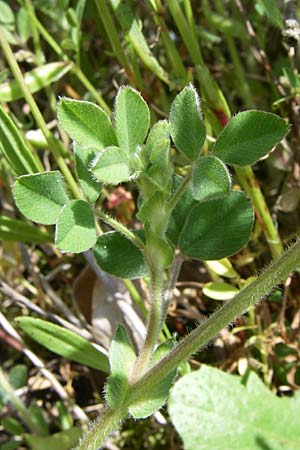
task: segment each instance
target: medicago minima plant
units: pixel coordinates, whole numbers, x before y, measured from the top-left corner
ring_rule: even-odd
[[[14,185],[13,194],[17,207],[28,219],[46,225],[55,225],[55,244],[61,251],[79,253],[92,248],[97,262],[104,271],[124,279],[134,279],[145,276],[149,277],[150,301],[146,334],[142,350],[137,354],[124,327],[119,326],[109,352],[110,373],[105,388],[106,409],[79,444],[79,449],[97,449],[105,437],[129,414],[135,418],[144,418],[154,413],[165,403],[179,364],[210,341],[218,332],[267,294],[298,265],[300,252],[297,242],[254,281],[178,343],[171,339],[159,344],[159,337],[182,261],[185,257],[200,260],[214,260],[233,255],[245,246],[251,233],[254,217],[252,206],[243,191],[232,189],[230,175],[227,165],[247,166],[252,164],[267,154],[288,133],[288,126],[283,119],[273,114],[256,110],[244,111],[234,116],[220,134],[212,148],[208,148],[205,127],[196,90],[190,84],[176,96],[171,107],[168,120],[160,120],[150,127],[150,113],[147,104],[137,91],[127,86],[120,88],[115,101],[113,121],[101,107],[88,102],[62,98],[58,105],[59,125],[72,137],[77,177],[82,193],[82,198],[70,198],[60,171],[52,171],[21,176]],[[101,187],[106,184],[114,186],[124,182],[135,184],[138,190],[138,227],[131,230],[101,209]],[[103,232],[100,226],[102,221],[112,230]]]

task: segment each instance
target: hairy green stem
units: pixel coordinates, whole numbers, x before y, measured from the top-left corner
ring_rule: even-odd
[[[159,337],[163,322],[162,321],[162,313],[164,301],[163,271],[157,271],[150,266],[149,268],[150,272],[150,306],[148,316],[147,331],[143,347],[137,360],[137,363],[134,370],[133,382],[140,378],[145,371],[152,356]]]
[[[130,387],[123,403],[116,411],[107,410],[94,425],[92,429],[82,441],[77,450],[97,450],[103,441],[107,436],[127,415],[127,408],[147,392],[151,393],[153,386],[159,384],[164,377],[190,356],[205,346],[225,327],[270,293],[271,290],[279,283],[285,280],[293,270],[300,266],[300,240],[298,239],[279,259],[274,261],[256,280],[245,288],[234,298],[226,303],[223,307],[218,310],[186,337],[172,350],[133,384]]]
[[[218,310],[180,342],[176,347],[131,387],[126,398],[127,405],[139,398],[140,393],[149,390],[151,393],[151,388],[170,372],[176,368],[183,361],[206,345],[224,328],[238,317],[245,313],[250,306],[254,305],[264,298],[277,285],[286,279],[293,270],[300,266],[300,240],[298,239],[280,258],[276,260],[252,283],[245,288],[234,298],[226,303],[223,307]]]
[[[5,57],[15,78],[19,85],[23,93],[25,99],[28,104],[37,124],[44,135],[50,150],[54,157],[58,166],[63,174],[76,199],[81,197],[80,192],[73,176],[65,162],[62,153],[64,149],[61,143],[55,138],[47,127],[47,125],[36,103],[25,82],[21,71],[1,26],[0,27],[0,43]]]
[[[75,450],[98,450],[105,439],[119,424],[127,415],[127,408],[123,407],[120,404],[120,407],[114,410],[106,409],[92,425],[89,431],[81,440]]]
[[[131,231],[124,225],[102,210],[98,209],[96,211],[95,209],[95,214],[103,221],[114,229],[114,230],[118,231],[126,237],[138,248],[144,253],[145,245],[141,239]]]

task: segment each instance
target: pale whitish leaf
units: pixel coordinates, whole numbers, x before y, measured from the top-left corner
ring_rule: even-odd
[[[13,193],[14,199],[19,210],[29,219],[36,222],[47,225],[55,223],[62,208],[69,200],[64,188],[62,177],[59,171],[53,171],[29,175],[25,175],[18,178],[13,188]]]
[[[94,215],[88,203],[82,200],[73,200],[64,206],[57,220],[55,238],[55,243],[60,250],[64,252],[69,252],[78,253],[83,252],[93,247],[96,241],[96,232]]]
[[[108,373],[109,372],[108,361],[107,357],[93,346],[90,342],[75,333],[74,332],[47,321],[35,318],[27,317],[19,317],[15,319],[19,327],[34,340],[51,351],[59,355],[71,360]]]
[[[190,160],[196,160],[204,143],[206,135],[204,124],[201,117],[200,102],[198,95],[195,89],[191,84],[182,90],[176,97],[171,107],[170,116],[170,126],[171,136],[175,146],[187,156]]]
[[[159,383],[155,383],[147,392],[143,392],[139,399],[130,405],[129,412],[133,417],[137,419],[141,418],[145,418],[153,414],[163,406],[166,401],[176,375],[176,368],[166,376],[161,379]],[[161,360],[165,355],[169,353],[172,348],[174,347],[175,343],[174,339],[168,339],[157,348],[151,360],[151,367]]]
[[[115,185],[129,180],[131,176],[131,173],[129,165],[129,158],[127,152],[121,148],[117,147],[107,147],[96,155],[90,166],[90,170],[98,180],[102,182],[102,183]]]
[[[117,141],[110,119],[106,112],[98,106],[90,102],[84,101],[80,101],[67,98],[61,98],[58,104],[57,112],[58,114],[59,123],[74,141],[83,147],[89,147],[96,148],[99,150],[105,147],[116,145]]]
[[[111,231],[103,234],[98,238],[94,250],[94,254],[98,264],[105,271],[120,278],[129,279],[135,279],[146,275],[148,271],[145,259],[142,253],[130,240],[120,233],[115,231]],[[130,230],[144,240],[144,234],[143,230]]]
[[[289,128],[288,124],[280,117],[271,113],[254,110],[250,110],[239,113],[230,120],[219,136],[213,148],[213,153],[223,161],[228,164],[234,164],[243,166],[252,164],[272,150],[273,146],[280,142],[288,132]]]
[[[253,223],[253,209],[247,197],[242,192],[234,191],[223,198],[200,202],[194,206],[187,217],[179,238],[179,247],[184,254],[193,258],[203,260],[211,260],[220,259],[232,255],[241,249],[247,242],[249,238]]]
[[[236,272],[231,263],[228,259],[222,259],[220,260],[215,260],[207,261],[207,263],[206,263],[210,270],[214,272],[218,275],[226,278],[230,278],[239,277],[238,273]]]
[[[143,144],[144,141],[149,129],[150,117],[149,109],[145,101],[137,91],[130,87],[124,86],[118,92],[115,102],[115,114],[114,112],[115,125],[119,146],[125,149],[128,153],[135,154],[137,146]]]
[[[214,156],[209,155],[198,158],[194,167],[192,178],[192,182],[193,196],[196,200],[200,201],[213,198],[223,197],[229,194],[231,182],[229,173],[224,163]]]
[[[168,405],[169,414],[176,429],[183,441],[185,450],[224,450],[224,448],[232,450],[260,450],[264,449],[281,450],[288,450],[300,448],[300,414],[299,403],[295,402],[293,398],[279,398],[270,391],[254,373],[250,373],[245,387],[240,377],[234,376],[214,368],[202,365],[200,370],[191,373],[181,378],[175,385],[171,393]]]
[[[123,325],[119,325],[116,335],[111,344],[109,352],[109,358],[111,373],[108,379],[105,389],[105,395],[107,403],[111,408],[119,407],[127,391],[132,370],[136,360],[136,355],[131,342]]]
[[[95,179],[88,169],[92,161],[95,157],[99,150],[94,148],[86,148],[74,143],[74,151],[76,167],[77,176],[87,200],[91,203],[95,202],[99,196],[101,191],[101,183]]]
[[[224,282],[209,282],[204,285],[203,290],[202,292],[208,297],[215,300],[224,301],[229,300],[233,298],[239,293],[239,289],[232,285]]]
[[[25,73],[24,76],[24,81],[28,89],[31,93],[35,93],[44,88],[48,86],[61,78],[70,71],[72,64],[70,63],[60,61],[43,65]],[[19,84],[16,80],[11,80],[11,81],[0,84],[0,102],[6,102],[14,101],[24,97],[24,93]]]

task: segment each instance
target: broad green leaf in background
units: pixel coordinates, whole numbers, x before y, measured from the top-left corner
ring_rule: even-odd
[[[64,252],[68,252],[79,253],[87,250],[94,246],[96,239],[96,232],[94,215],[88,203],[83,200],[73,200],[64,206],[60,213],[56,224],[55,243],[60,250]]]
[[[142,145],[148,132],[150,121],[150,116],[149,109],[145,101],[137,91],[128,86],[123,86],[118,92],[115,102],[115,112],[114,117],[115,125],[119,146],[125,149],[130,154],[135,155],[137,145]]]
[[[179,246],[184,255],[197,259],[203,260],[220,259],[232,255],[241,249],[248,241],[251,231],[253,223],[253,210],[249,201],[243,192],[233,191],[228,196],[221,199],[215,199],[208,201],[200,202],[193,207],[186,220],[179,238]]]
[[[123,148],[112,146],[114,147],[108,147],[98,153],[94,159],[91,164],[90,170],[98,180],[102,182],[102,183],[116,185],[125,181],[129,180],[131,175],[130,170],[128,153]]]
[[[32,34],[32,29],[30,17],[26,9],[27,8],[21,7],[18,11],[16,18],[16,22],[17,30],[18,34],[24,43],[26,43],[29,38]]]
[[[101,190],[101,183],[95,179],[95,178],[88,169],[91,163],[91,162],[99,151],[99,149],[83,147],[78,144],[74,142],[74,146],[73,146],[75,158],[77,177],[79,181],[83,191],[86,198],[90,203],[94,203],[98,198],[100,194]]]
[[[72,428],[58,432],[50,436],[40,437],[42,436],[28,435],[30,434],[25,435],[25,440],[32,450],[70,450],[74,448],[82,435],[82,429],[79,427],[72,427]]]
[[[254,372],[250,373],[245,386],[241,382],[241,378],[211,367],[202,365],[200,370],[191,373],[181,378],[175,385],[171,393],[168,404],[168,408],[171,419],[175,427],[182,439],[186,450],[260,450],[265,449],[282,450],[300,449],[300,403],[297,397],[291,398],[280,398],[275,396],[262,382]]]
[[[194,167],[192,178],[192,182],[193,196],[196,200],[201,201],[219,197],[223,197],[229,194],[231,182],[229,173],[224,163],[221,160],[211,155],[199,157]]]
[[[94,250],[94,254],[98,264],[105,271],[120,278],[129,279],[135,279],[147,275],[148,271],[144,257],[142,253],[130,240],[120,233],[115,231],[111,231],[103,234],[98,238]],[[141,239],[144,239],[144,234],[143,230],[139,231],[131,230],[134,234],[138,235]]]
[[[219,136],[213,148],[213,153],[224,162],[228,164],[235,164],[240,166],[251,165],[271,151],[276,144],[281,141],[288,131],[289,127],[285,120],[276,115],[266,112],[254,110],[250,110],[239,113],[230,120]]]
[[[27,87],[32,94],[37,92],[43,88],[48,86],[61,78],[67,73],[69,72],[72,67],[72,63],[62,62],[53,62],[36,68],[31,71],[25,73],[24,77],[24,81]],[[23,98],[24,94],[17,81],[14,80],[0,84],[0,102],[8,102],[17,100]]]
[[[209,282],[204,285],[203,290],[202,292],[208,297],[215,300],[224,301],[229,300],[233,298],[239,293],[239,289],[232,285],[228,283],[222,282]]]
[[[141,157],[146,167],[150,160],[151,155],[156,146],[158,142],[163,141],[170,138],[170,127],[169,123],[165,120],[161,120],[154,124],[149,133],[144,147],[141,152]]]
[[[61,356],[84,365],[109,373],[109,366],[107,357],[102,352],[98,350],[87,340],[73,332],[62,327],[47,321],[35,318],[27,317],[19,317],[15,319],[19,327],[31,338],[49,350]]]
[[[14,199],[19,210],[28,218],[33,221],[43,224],[49,225],[55,223],[62,208],[69,200],[65,190],[63,180],[60,171],[51,171],[49,172],[39,173],[31,175],[23,175],[17,179],[13,188],[13,193]]]
[[[118,143],[108,114],[100,107],[90,102],[75,100],[67,98],[61,98],[58,104],[57,110],[59,123],[62,127],[76,143],[83,147],[91,147],[100,150],[105,147],[115,145]]]
[[[197,92],[193,86],[189,85],[184,88],[175,98],[171,107],[170,116],[170,130],[172,139],[176,147],[186,155],[190,160],[196,160],[204,143],[206,135],[205,126],[201,116],[200,101]]]
[[[124,326],[119,325],[115,337],[112,342],[109,351],[109,358],[111,374],[108,379],[105,389],[105,396],[107,403],[112,409],[122,404],[122,401],[127,391],[132,370],[136,360],[136,354]]]
[[[143,393],[143,395],[136,401],[130,405],[129,412],[135,419],[145,418],[153,414],[163,406],[166,401],[176,375],[176,370],[174,370],[167,375],[167,376],[163,378],[150,389]],[[158,362],[174,347],[175,343],[174,339],[169,339],[158,346],[153,355],[151,361],[151,366],[153,366]]]
[[[0,216],[0,240],[7,241],[21,242],[28,243],[41,243],[50,242],[52,239],[50,235],[34,226],[23,221],[15,219],[5,216]]]
[[[13,11],[7,3],[6,1],[0,1],[0,24],[9,25],[13,25],[15,21],[15,19]]]
[[[1,424],[6,432],[14,436],[17,436],[26,432],[25,428],[15,419],[11,417],[5,417],[1,420]],[[2,445],[0,448],[2,450]]]
[[[26,145],[22,135],[4,108],[0,104],[0,151],[9,163],[10,167],[17,176],[41,171],[43,167],[37,156],[33,154],[29,147]]]

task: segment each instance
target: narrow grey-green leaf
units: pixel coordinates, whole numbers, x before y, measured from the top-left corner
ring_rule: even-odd
[[[57,110],[59,123],[74,141],[83,147],[89,147],[101,149],[108,146],[112,146],[117,144],[117,140],[108,114],[100,107],[90,102],[75,100],[67,98],[61,98],[58,104]]]
[[[94,246],[96,239],[95,221],[93,212],[87,202],[82,200],[73,200],[64,206],[60,213],[56,224],[55,243],[60,250],[64,252],[68,252],[79,253],[87,250]]]
[[[74,332],[47,321],[35,318],[27,317],[19,317],[15,319],[19,327],[34,340],[51,351],[59,355],[87,366],[109,373],[109,369],[108,358],[101,351],[97,349],[88,341]]]
[[[240,250],[247,242],[250,236],[253,223],[253,210],[249,201],[243,192],[233,191],[226,197],[202,202],[195,205],[190,212],[185,222],[179,238],[179,246],[184,255],[197,259],[204,260],[209,260],[220,259],[232,255]]]
[[[97,240],[94,250],[94,254],[98,264],[105,271],[120,278],[129,279],[135,279],[147,275],[148,271],[144,257],[142,253],[130,240],[120,233],[115,231],[102,234]],[[143,230],[130,230],[142,239],[144,239],[144,234]]]
[[[199,201],[225,196],[229,193],[231,182],[229,173],[224,163],[221,160],[211,155],[198,158],[193,171],[192,181],[193,197]]]
[[[100,194],[101,190],[101,183],[95,179],[95,178],[88,169],[88,168],[98,152],[99,152],[99,149],[83,147],[78,144],[74,143],[74,151],[76,167],[77,176],[80,183],[83,191],[87,199],[90,203],[94,203],[98,198]]]
[[[40,230],[37,227],[20,220],[14,219],[7,216],[1,215],[0,218],[0,240],[5,241],[9,241],[31,243],[40,243],[51,242],[52,239],[50,234]]]
[[[10,166],[16,175],[22,175],[37,172],[44,169],[38,158],[30,149],[26,144],[21,133],[16,126],[8,114],[0,104],[0,153],[2,153],[8,162]]]
[[[130,405],[129,412],[133,417],[137,419],[141,418],[145,418],[153,414],[163,406],[166,401],[176,375],[176,370],[174,370],[165,377],[161,379],[159,383],[155,383],[153,387],[146,392],[142,392],[140,398]],[[159,346],[154,353],[151,362],[151,367],[161,360],[174,347],[175,343],[174,339],[170,339],[159,345]]]
[[[61,78],[67,73],[69,72],[72,67],[72,63],[60,62],[55,62],[44,65],[36,68],[31,71],[25,73],[24,77],[24,81],[28,89],[31,93],[35,93],[43,88],[48,86]],[[23,98],[24,96],[23,92],[19,84],[16,80],[11,80],[11,81],[0,84],[0,102],[8,102],[17,100]]]
[[[115,102],[115,113],[114,117],[115,121],[115,125],[119,146],[125,149],[128,153],[135,154],[137,145],[142,145],[149,130],[150,116],[149,109],[146,102],[136,90],[128,86],[125,86],[119,89]]]
[[[160,64],[157,58],[153,54],[141,30],[140,24],[133,10],[132,10],[130,2],[126,0],[110,0],[110,2],[117,18],[126,36],[126,40],[128,39],[141,60],[144,64],[147,67],[159,78],[165,82],[170,87],[174,87],[167,73]]]
[[[271,151],[274,146],[282,140],[289,130],[289,126],[283,119],[278,116],[268,112],[254,110],[250,110],[239,113],[230,120],[219,136],[213,149],[213,153],[227,164],[235,164],[240,166],[251,165]]]
[[[105,395],[107,403],[111,408],[119,407],[127,391],[132,370],[136,360],[136,355],[134,349],[125,329],[123,325],[119,325],[116,335],[111,344],[109,352],[109,358],[111,373],[108,379],[105,389]]]
[[[200,104],[200,100],[196,91],[192,85],[189,85],[182,90],[175,98],[171,107],[170,116],[170,126],[171,136],[175,146],[187,156],[190,160],[196,160],[204,143],[206,135],[205,126],[201,116]]]
[[[123,149],[118,147],[112,146],[114,147],[108,147],[98,153],[92,162],[90,168],[90,170],[98,180],[102,182],[102,183],[115,185],[129,180],[131,175],[128,153]]]
[[[168,408],[171,419],[184,444],[185,450],[223,450],[224,448],[232,450],[260,450],[264,449],[281,450],[288,450],[300,448],[300,410],[294,398],[280,398],[273,394],[262,382],[255,373],[251,372],[244,387],[241,378],[226,373],[215,368],[202,365],[200,370],[187,374],[178,381],[172,390],[168,404]]]
[[[14,199],[19,210],[28,218],[33,221],[43,224],[49,225],[55,223],[62,208],[69,200],[65,190],[63,180],[60,171],[50,171],[52,172],[47,172],[21,176],[17,179],[13,188],[13,193]]]

